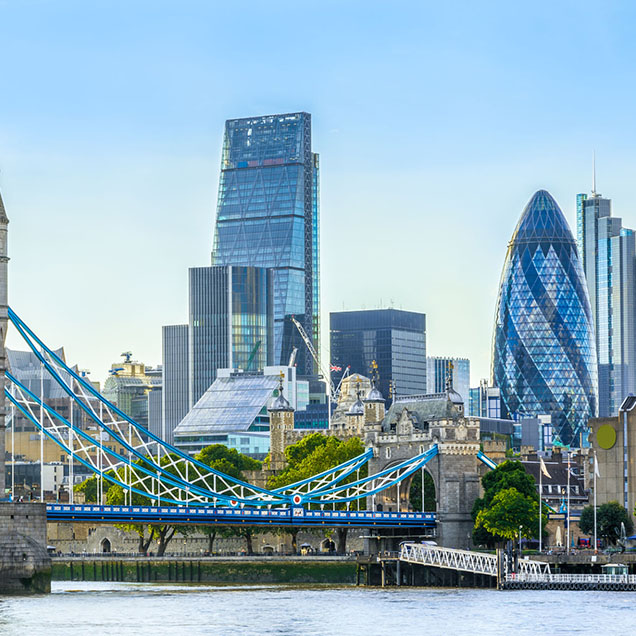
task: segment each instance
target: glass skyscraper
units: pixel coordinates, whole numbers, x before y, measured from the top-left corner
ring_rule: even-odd
[[[611,201],[594,192],[589,198],[584,194],[577,195],[577,238],[582,250],[582,260],[588,288],[595,328],[598,359],[599,413],[601,417],[615,416],[623,399],[631,392],[636,394],[636,238],[632,229],[622,228],[622,218],[611,217]]]
[[[260,370],[273,363],[273,273],[271,269],[235,266],[195,267],[189,269],[189,315],[188,346],[190,409],[215,380],[218,368],[231,368],[254,371]]]
[[[173,431],[189,410],[189,399],[188,324],[181,325],[162,326],[162,429],[160,435],[164,440],[171,444],[174,442]]]
[[[316,351],[320,353],[319,314],[319,161],[311,146],[311,114],[301,112],[288,114],[228,120],[225,126],[212,265],[239,265],[274,268],[274,359],[277,364],[286,364],[294,346],[298,347],[297,367],[302,375],[314,373],[313,362],[290,317],[295,316],[312,340]]]
[[[380,379],[379,388],[387,402],[390,396],[389,383],[393,380],[397,395],[425,394],[427,389],[426,376],[426,314],[393,309],[332,312],[330,318],[331,363],[336,368],[331,374],[333,382],[337,386],[346,368],[350,366],[350,372],[369,377],[371,373],[371,364],[374,359],[377,363]]]
[[[501,388],[502,416],[526,416],[551,415],[553,430],[562,443],[577,445],[586,441],[587,420],[597,414],[597,361],[591,308],[584,276],[575,241],[558,205],[548,192],[541,190],[534,194],[524,210],[509,244],[503,269],[495,317],[492,366],[493,385]]]
[[[464,400],[465,405],[469,405],[470,391],[470,361],[465,358],[458,358],[436,356],[427,358],[427,391],[429,394],[445,392],[449,368],[452,364],[452,380],[453,388]]]

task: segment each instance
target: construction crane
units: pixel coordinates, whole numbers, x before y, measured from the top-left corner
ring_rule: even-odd
[[[120,357],[122,357],[126,360],[123,361],[126,363],[130,363],[131,361],[132,355],[133,355],[131,351],[127,351],[120,354]]]
[[[261,345],[261,340],[257,341],[251,352],[247,362],[246,365],[245,369],[246,373],[250,369],[256,355]]]
[[[323,369],[321,365],[316,351],[311,341],[301,323],[292,315],[290,320],[294,323],[318,368],[328,386],[330,397],[335,400],[336,391],[333,382],[331,381],[330,374]]]

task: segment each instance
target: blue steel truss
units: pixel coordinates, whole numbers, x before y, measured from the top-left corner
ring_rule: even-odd
[[[398,485],[438,454],[437,444],[411,459],[376,474],[349,482],[348,478],[365,466],[374,453],[371,449],[350,460],[310,478],[273,490],[264,489],[234,478],[209,467],[162,440],[108,401],[88,382],[71,368],[53,351],[9,308],[9,319],[40,362],[42,378],[45,372],[60,386],[69,398],[71,405],[75,405],[97,426],[98,434],[95,438],[73,422],[72,407],[69,421],[11,374],[5,374],[9,384],[4,391],[11,404],[39,430],[70,456],[70,467],[76,461],[93,471],[100,478],[101,504],[103,504],[103,480],[121,486],[125,495],[125,506],[134,507],[133,496],[139,495],[160,505],[210,508],[223,507],[252,509],[258,508],[294,510],[294,515],[301,516],[301,511],[318,512],[329,506],[336,515],[336,504],[348,506]],[[116,440],[123,453],[103,445],[103,433]]]

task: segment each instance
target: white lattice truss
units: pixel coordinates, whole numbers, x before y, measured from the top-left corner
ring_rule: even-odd
[[[40,362],[41,389],[45,379],[54,381],[68,395],[70,416],[68,420],[8,372],[5,393],[12,405],[12,413],[18,411],[70,456],[69,471],[75,462],[82,464],[96,474],[99,480],[98,501],[104,503],[104,481],[119,485],[123,489],[125,505],[134,504],[136,495],[159,504],[258,506],[285,506],[302,504],[324,506],[348,505],[353,501],[372,497],[383,490],[397,486],[437,454],[437,446],[433,446],[425,452],[394,467],[373,475],[360,478],[360,471],[374,454],[370,450],[338,466],[307,479],[273,490],[260,488],[216,471],[166,443],[141,426],[99,394],[87,380],[70,368],[34,334],[32,330],[9,308],[9,318]],[[72,420],[78,408],[83,412],[82,418],[89,421],[88,427]]]
[[[478,552],[412,543],[406,543],[402,545],[399,557],[401,561],[423,565],[428,565],[436,567],[492,576],[497,577],[497,555]],[[521,559],[518,563],[518,574],[522,576],[538,576],[549,574],[549,564],[531,560]]]

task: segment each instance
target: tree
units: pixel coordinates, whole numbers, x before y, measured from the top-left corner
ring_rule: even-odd
[[[534,537],[538,530],[538,514],[539,506],[538,502],[526,496],[514,488],[508,488],[497,493],[488,507],[483,508],[478,512],[474,528],[482,528],[498,541],[513,540],[519,536],[529,538]]]
[[[363,453],[365,448],[359,438],[350,438],[344,441],[332,436],[326,436],[320,433],[313,433],[303,438],[298,442],[285,448],[287,467],[278,474],[268,478],[268,488],[280,488],[289,484],[306,479],[343,463]],[[343,554],[346,550],[346,543],[348,531],[347,527],[337,527],[336,532],[337,551]],[[298,531],[294,526],[285,529],[287,533],[292,535],[292,545],[294,545]],[[358,479],[355,473],[340,482],[344,484]],[[368,468],[364,466],[360,471],[360,477],[366,476]],[[338,509],[348,508],[348,503],[335,504]]]
[[[243,471],[261,470],[262,463],[233,449],[221,444],[216,444],[203,448],[194,458],[215,470],[224,473],[238,480],[244,480]],[[212,554],[214,542],[217,536],[228,538],[232,536],[244,537],[246,544],[246,551],[249,556],[253,554],[253,537],[265,531],[264,529],[256,526],[224,527],[220,528],[213,525],[203,525],[198,527],[201,532],[208,536],[208,551]],[[212,487],[212,483],[208,483],[208,487]]]
[[[482,477],[484,495],[476,500],[471,513],[474,522],[473,535],[473,543],[480,545],[493,545],[517,536],[521,525],[521,535],[528,538],[539,535],[539,497],[533,477],[527,473],[521,462],[507,460]],[[543,534],[546,535],[547,514],[542,510],[542,520]],[[517,527],[512,536],[509,536],[513,527]],[[506,491],[515,491],[519,496]],[[498,498],[499,493],[507,493]]]
[[[615,544],[620,537],[621,531],[621,523],[624,523],[626,531],[629,533],[633,530],[633,523],[626,509],[618,501],[611,501],[601,505],[597,509],[597,531],[598,535],[610,543]],[[582,532],[586,534],[593,534],[594,530],[594,505],[588,505],[582,511],[579,522],[579,526]]]
[[[435,485],[432,477],[428,471],[424,471],[424,504],[425,512],[433,512],[437,510]],[[409,492],[409,501],[414,511],[422,511],[422,471],[417,471],[412,480]]]

